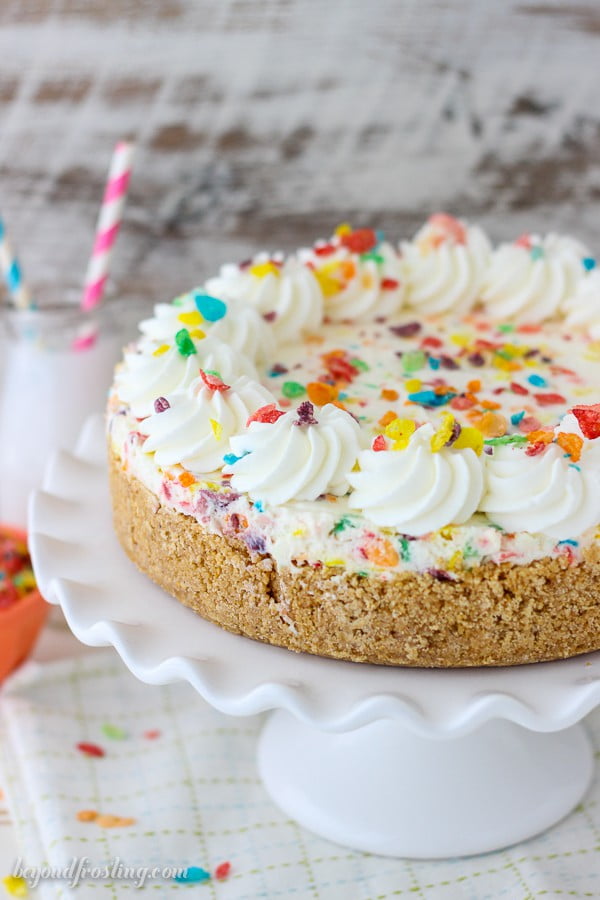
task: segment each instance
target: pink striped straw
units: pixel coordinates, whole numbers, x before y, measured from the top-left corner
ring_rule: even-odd
[[[116,146],[112,158],[102,204],[98,220],[94,244],[86,275],[81,306],[83,310],[93,309],[101,302],[109,272],[111,255],[119,231],[131,173],[131,167],[134,150],[134,146],[131,142],[119,141]]]

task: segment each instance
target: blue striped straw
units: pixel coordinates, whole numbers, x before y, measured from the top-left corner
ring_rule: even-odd
[[[0,267],[12,304],[19,309],[27,309],[31,307],[31,299],[29,291],[23,280],[21,269],[18,261],[14,253],[11,248],[2,219],[0,217]]]

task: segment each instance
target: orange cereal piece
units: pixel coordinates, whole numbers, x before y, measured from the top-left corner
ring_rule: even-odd
[[[314,404],[318,406],[322,406],[335,400],[337,396],[337,390],[334,386],[321,382],[309,382],[306,387],[308,399]]]
[[[392,389],[382,389],[380,395],[381,399],[388,401],[394,401],[398,399],[399,395],[397,391]]]
[[[385,539],[377,539],[364,548],[365,555],[369,561],[378,566],[385,567],[389,567],[397,565],[399,561],[399,554],[389,540]]]
[[[572,433],[560,432],[557,437],[557,444],[568,454],[569,454],[573,462],[578,462],[580,458],[583,445],[583,440],[579,435]]]
[[[389,410],[381,417],[378,423],[380,426],[385,427],[397,418],[397,414],[393,411]]]
[[[126,827],[135,824],[136,820],[130,817],[124,817],[108,814],[98,815],[95,821],[101,827],[105,828]]]
[[[189,472],[185,471],[179,475],[178,480],[180,484],[184,487],[188,487],[197,482],[193,475]]]
[[[467,384],[467,389],[469,392],[476,393],[482,389],[481,381],[478,379],[472,379]]]
[[[78,812],[76,817],[78,821],[83,822],[88,822],[95,821],[99,815],[96,811],[92,810],[83,810]]]
[[[479,429],[485,437],[500,437],[506,434],[508,426],[506,418],[498,413],[488,411],[482,415],[478,425]]]
[[[356,273],[356,267],[355,263],[351,260],[344,260],[339,263],[338,270],[342,276],[346,281],[351,281],[355,277]]]
[[[466,417],[472,424],[476,425],[481,419],[483,415],[479,409],[470,409],[465,412]]]
[[[554,438],[554,434],[552,430],[535,430],[527,433],[527,440],[531,443],[539,443],[548,444],[552,442]]]
[[[501,408],[501,404],[494,401],[486,400],[482,400],[480,406],[487,410],[495,410]]]

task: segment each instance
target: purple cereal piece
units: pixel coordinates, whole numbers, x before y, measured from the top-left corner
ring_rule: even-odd
[[[440,365],[444,368],[451,370],[455,370],[460,368],[459,364],[451,356],[445,355],[440,355]]]
[[[479,367],[485,365],[485,358],[482,353],[477,352],[473,352],[468,357],[468,361],[474,366]]]
[[[243,539],[249,550],[259,553],[266,553],[266,543],[263,536],[245,532],[243,536]]]
[[[296,410],[298,418],[292,423],[297,426],[302,426],[317,425],[318,421],[314,415],[314,405],[308,400],[301,403]]]
[[[449,573],[443,570],[435,568],[429,568],[427,571],[431,576],[440,581],[445,582],[453,582],[457,579]]]
[[[456,421],[454,421],[451,435],[445,445],[446,447],[450,447],[458,438],[462,430],[461,425]]]
[[[413,337],[421,331],[422,327],[421,323],[415,321],[401,325],[388,326],[390,330],[395,336],[407,338]]]

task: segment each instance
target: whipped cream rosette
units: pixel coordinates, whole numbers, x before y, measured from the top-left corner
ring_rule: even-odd
[[[359,425],[349,413],[329,403],[316,412],[310,401],[304,401],[296,410],[279,414],[275,410],[269,421],[252,421],[243,433],[232,436],[230,446],[237,459],[225,467],[224,472],[232,475],[231,485],[235,491],[246,491],[252,499],[274,504],[281,504],[291,500],[314,500],[326,493],[339,496],[345,494],[349,488],[348,473],[353,466],[361,447],[361,433]]]
[[[404,280],[399,256],[392,245],[379,237],[377,233],[369,229],[352,230],[343,226],[329,241],[316,243],[313,248],[300,251],[300,258],[311,265],[325,298],[325,313],[331,321],[361,320],[378,316],[390,316],[402,308],[404,297]]]
[[[155,304],[153,317],[141,321],[139,327],[143,336],[139,343],[142,350],[152,352],[161,346],[171,344],[176,333],[185,327],[192,337],[200,339],[210,333],[211,337],[228,344],[233,351],[242,353],[255,363],[268,358],[274,347],[274,335],[260,314],[245,303],[231,299],[226,301],[207,293],[199,288],[174,299],[171,303]]]
[[[586,332],[595,340],[600,340],[600,270],[595,268],[579,280],[572,296],[564,302],[563,311],[566,317],[566,326]]]
[[[589,252],[585,246],[572,238],[554,234],[542,237],[535,235],[524,235],[515,242],[502,244],[494,250],[486,276],[481,297],[488,314],[498,320],[515,319],[530,322],[540,322],[557,314],[576,290],[579,282],[585,274],[584,260],[589,258]]]
[[[234,352],[228,344],[214,338],[212,334],[201,339],[192,339],[186,328],[177,332],[178,340],[174,339],[172,344],[164,344],[151,352],[132,349],[125,352],[123,362],[116,376],[115,382],[121,399],[129,404],[135,417],[146,417],[154,411],[154,402],[157,397],[185,390],[198,377],[200,369],[216,372],[223,379],[228,382],[244,375],[254,380],[258,378],[254,364],[242,352]]]
[[[426,316],[451,312],[461,314],[469,311],[479,298],[491,252],[489,240],[481,228],[443,213],[432,216],[411,241],[401,243],[402,265],[406,280],[406,303]]]
[[[277,255],[262,254],[258,255],[248,263],[226,265],[221,268],[219,276],[208,281],[206,285],[207,291],[220,297],[231,298],[248,304],[260,313],[270,324],[276,339],[280,344],[295,340],[303,332],[316,332],[323,322],[323,295],[317,279],[310,268],[294,257],[283,260]]]
[[[176,332],[183,328],[192,329],[199,329],[206,322],[197,308],[194,298],[195,292],[191,291],[176,297],[169,303],[159,303],[154,306],[152,317],[142,320],[138,326],[143,336],[141,340],[143,344],[154,345],[172,341]]]
[[[209,473],[221,468],[230,436],[240,431],[253,411],[259,407],[274,401],[270,392],[259,383],[245,376],[236,379],[230,386],[214,375],[201,371],[200,376],[192,382],[185,392],[157,399],[156,412],[140,422],[139,431],[147,437],[143,447],[145,453],[154,453],[154,462],[162,467],[179,464],[195,474]]]
[[[600,441],[584,441],[575,455],[567,455],[560,443],[549,442],[539,454],[531,455],[521,447],[509,445],[494,448],[494,456],[486,457],[484,494],[480,507],[493,523],[509,532],[526,531],[548,535],[560,541],[576,539],[600,522]],[[560,435],[568,432],[556,430]]]
[[[380,437],[377,449],[363,450],[357,459],[361,470],[349,473],[348,479],[354,490],[350,497],[349,504],[351,508],[361,510],[365,516],[377,525],[392,527],[407,535],[418,537],[450,524],[460,525],[468,521],[477,509],[483,490],[483,471],[481,459],[477,452],[481,447],[464,446],[459,440],[460,428],[451,427],[442,437],[443,443],[437,439],[443,427],[437,431],[429,423],[415,429],[415,422],[397,420],[399,425],[391,450]],[[454,438],[455,447],[446,444]]]

